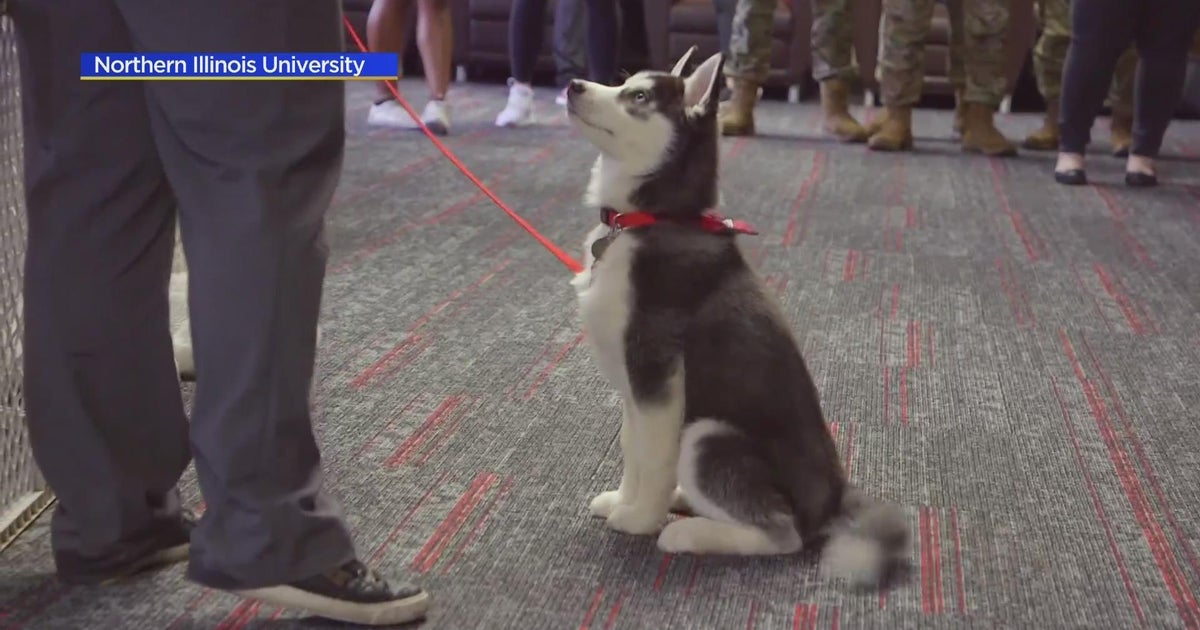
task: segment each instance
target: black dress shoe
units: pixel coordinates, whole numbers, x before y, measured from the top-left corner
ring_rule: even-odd
[[[1087,177],[1084,169],[1071,169],[1064,171],[1055,171],[1054,174],[1055,181],[1064,185],[1078,186],[1087,184]]]
[[[66,584],[95,586],[106,585],[149,571],[187,560],[190,549],[190,536],[197,523],[197,517],[190,511],[184,509],[177,518],[157,525],[137,541],[128,541],[126,548],[106,557],[94,558],[84,557],[72,552],[55,552],[54,557],[59,579]]]
[[[1152,187],[1158,184],[1156,175],[1139,172],[1127,171],[1125,175],[1125,182],[1128,187]]]

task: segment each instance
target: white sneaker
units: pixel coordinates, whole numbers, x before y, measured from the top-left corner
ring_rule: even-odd
[[[510,88],[507,103],[496,119],[496,126],[505,127],[523,126],[529,123],[532,117],[533,99],[534,93],[531,86],[509,79]]]
[[[568,97],[567,95],[569,86],[565,86],[559,93],[556,97],[555,101],[557,105],[564,106],[568,105]]]
[[[450,125],[450,105],[444,100],[430,100],[426,105],[422,114],[422,120],[428,129],[436,135],[444,136],[449,133]]]
[[[389,99],[371,107],[368,113],[367,121],[369,125],[403,129],[414,129],[419,128],[417,124],[403,107],[395,99]]]

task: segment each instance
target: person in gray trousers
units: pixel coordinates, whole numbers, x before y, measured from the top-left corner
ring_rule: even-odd
[[[555,7],[555,15],[553,23],[553,55],[556,68],[556,84],[561,91],[556,100],[557,104],[566,106],[566,88],[574,78],[587,78],[587,61],[585,43],[585,5],[579,0],[558,0]],[[618,3],[618,24],[620,24],[619,9]]]
[[[587,63],[585,43],[585,5],[579,0],[558,0],[555,8],[553,53],[556,69],[556,84],[561,90],[555,101],[560,105],[566,105],[566,86],[574,79],[587,76]],[[713,0],[718,32],[718,38],[721,50],[728,58],[732,23],[737,0]],[[623,23],[620,14],[622,5],[618,2],[618,24]]]
[[[18,37],[22,84],[28,241],[24,295],[25,402],[34,457],[58,500],[51,524],[53,554],[59,579],[70,584],[102,584],[187,558],[189,578],[201,585],[351,623],[392,625],[424,616],[428,595],[408,582],[389,581],[360,561],[338,504],[324,489],[309,404],[326,254],[325,215],[340,176],[344,149],[344,87],[341,81],[80,81],[82,52],[343,52],[339,0],[7,0]],[[197,387],[189,425],[175,371],[168,317],[168,286],[177,213],[188,262]],[[182,509],[177,483],[193,458],[207,508],[197,523]]]

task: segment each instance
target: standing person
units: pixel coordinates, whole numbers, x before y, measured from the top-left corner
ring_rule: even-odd
[[[547,0],[514,0],[510,15],[509,45],[512,76],[509,81],[510,88],[506,106],[497,116],[496,125],[503,127],[522,126],[531,122],[534,96],[532,82],[536,61],[543,44],[544,24],[547,11]],[[585,0],[587,11],[587,56],[590,80],[609,86],[616,80],[619,35],[616,0]]]
[[[966,77],[964,66],[965,48],[965,20],[962,0],[945,0],[948,16],[949,28],[948,63],[948,77],[954,94],[955,104],[952,126],[952,131],[955,136],[962,137],[966,105],[965,99]],[[872,119],[866,126],[869,135],[873,135],[879,131],[887,117],[886,109]]]
[[[585,49],[585,21],[584,8],[580,0],[557,0],[553,25],[554,40],[553,50],[556,72],[556,85],[561,87],[555,103],[565,106],[567,102],[567,88],[572,80],[586,76],[587,68],[587,61]]]
[[[1029,150],[1048,151],[1057,150],[1059,143],[1059,116],[1063,69],[1071,39],[1070,0],[1037,0],[1037,13],[1042,30],[1033,52],[1035,79],[1046,104],[1043,125],[1024,140],[1023,146]],[[1112,113],[1110,131],[1113,154],[1126,157],[1132,142],[1133,100],[1133,80],[1137,64],[1136,48],[1129,46],[1118,60],[1109,91],[1109,100]]]
[[[952,131],[955,136],[961,137],[963,129],[966,105],[965,99],[966,77],[964,66],[965,46],[965,20],[962,0],[945,0],[948,16],[949,27],[948,64],[948,77],[955,97],[955,107],[952,125]],[[866,127],[869,135],[873,135],[879,131],[887,117],[886,109],[872,119]]]
[[[406,582],[390,582],[360,561],[338,502],[325,490],[309,404],[318,317],[326,262],[325,215],[341,173],[344,150],[344,84],[340,81],[79,81],[79,59],[86,52],[342,52],[341,4],[336,0],[171,0],[8,0],[8,11],[17,29],[22,85],[28,242],[24,295],[24,396],[33,455],[58,501],[51,520],[51,544],[58,577],[66,583],[97,585],[188,558],[188,577],[204,586],[351,623],[393,624],[424,616],[428,596]],[[168,295],[177,211],[187,256],[197,383],[191,422],[186,416],[173,362]],[[193,457],[207,509],[197,523],[182,507],[177,483]]]
[[[421,117],[422,121],[433,133],[444,136],[449,133],[451,111],[447,99],[451,76],[453,33],[448,0],[417,0],[417,39],[429,96]],[[374,0],[368,15],[367,30],[368,47],[373,52],[394,52],[402,57],[407,47],[407,21],[411,8],[411,0]],[[395,99],[385,81],[379,84],[379,98],[368,112],[368,123],[373,125],[412,129],[419,128],[408,113]]]
[[[1009,21],[1007,0],[963,0],[963,67],[965,75],[962,121],[962,146],[964,150],[995,156],[1015,156],[1016,150],[994,125],[994,113],[1003,98],[1006,86],[1004,67],[1004,43]],[[934,0],[884,0],[879,67],[882,98],[886,109],[886,118],[868,141],[869,148],[885,151],[909,150],[913,143],[911,113],[921,96],[925,58],[924,50],[934,6]]]
[[[869,134],[849,112],[849,87],[859,73],[852,56],[852,0],[812,0],[813,21],[811,32],[813,64],[813,77],[820,85],[824,130],[843,142],[865,142]],[[754,112],[762,85],[768,72],[776,0],[738,0],[731,31],[730,55],[724,69],[731,91],[731,98],[723,104],[719,120],[724,135],[751,135],[755,133]]]
[[[567,105],[567,88],[572,80],[587,76],[588,63],[586,53],[586,21],[585,8],[580,0],[559,0],[556,5],[553,27],[554,33],[553,51],[557,77],[556,84],[561,87],[555,103],[563,106]],[[617,2],[617,25],[621,24],[621,5]]]
[[[1136,79],[1133,134],[1133,144],[1127,159],[1125,181],[1128,186],[1143,187],[1157,185],[1155,163],[1165,132],[1181,98],[1190,46],[1200,20],[1200,3],[1195,0],[1074,0],[1071,15],[1071,42],[1066,57],[1061,98],[1059,155],[1055,168],[1055,180],[1068,186],[1087,183],[1084,156],[1092,125],[1101,107],[1118,58],[1131,43],[1135,44],[1140,59]]]

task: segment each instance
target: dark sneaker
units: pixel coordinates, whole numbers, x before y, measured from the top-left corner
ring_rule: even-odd
[[[55,552],[55,561],[59,579],[68,584],[77,585],[104,585],[183,561],[188,559],[191,533],[196,523],[196,517],[189,511],[184,510],[177,521],[168,523],[155,530],[144,540],[130,545],[126,551],[111,557],[91,558],[68,552]]]
[[[428,595],[418,587],[406,582],[391,583],[357,559],[320,575],[290,584],[235,592],[244,597],[261,601],[276,606],[304,611],[319,617],[355,624],[376,626],[400,624],[423,618],[428,608]]]

